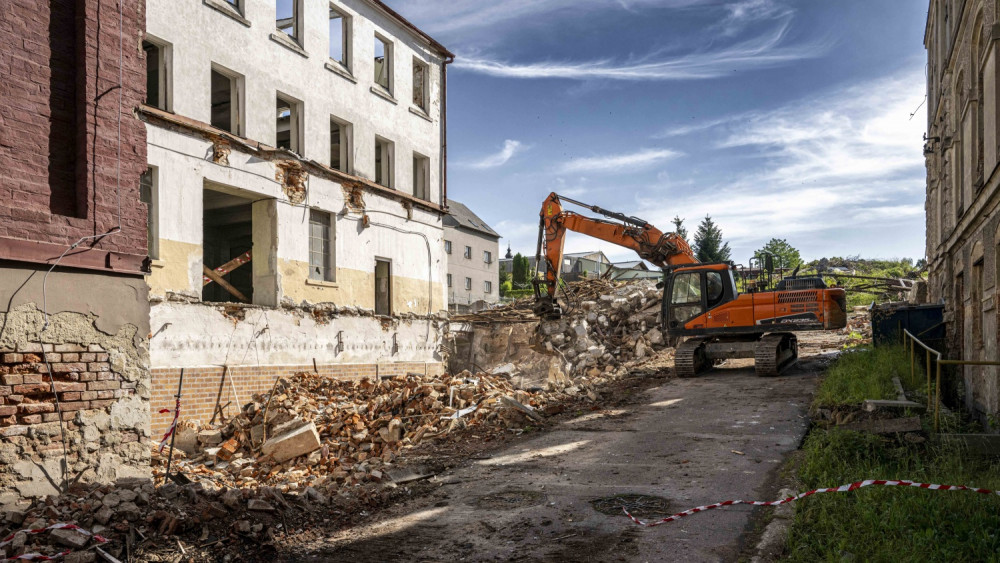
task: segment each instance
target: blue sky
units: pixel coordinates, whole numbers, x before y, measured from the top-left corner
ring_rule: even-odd
[[[468,205],[502,235],[502,254],[509,241],[515,252],[534,254],[540,203],[552,191],[642,218],[667,231],[674,215],[682,216],[690,233],[707,213],[719,224],[739,263],[772,237],[785,238],[808,259],[826,256],[923,257],[924,247],[922,135],[926,126],[923,34],[927,3],[909,0],[838,0],[834,2],[768,0],[396,0],[392,5],[458,55],[449,72],[449,196]],[[628,250],[573,233],[566,241],[566,252],[600,249],[615,261],[634,259]]]

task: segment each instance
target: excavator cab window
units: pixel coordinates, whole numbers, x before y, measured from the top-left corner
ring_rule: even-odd
[[[712,308],[720,304],[724,297],[724,288],[721,274],[717,272],[706,272],[707,289],[706,294],[708,307]]]
[[[689,320],[703,313],[702,290],[702,272],[690,272],[678,274],[673,277],[670,303],[669,324],[670,328],[682,326]]]

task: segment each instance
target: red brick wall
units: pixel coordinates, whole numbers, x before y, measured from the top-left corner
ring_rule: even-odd
[[[314,366],[249,366],[231,367],[227,378],[223,380],[223,367],[185,368],[181,402],[181,420],[197,420],[207,424],[212,418],[221,384],[222,390],[219,404],[223,406],[229,404],[223,413],[228,417],[234,415],[242,405],[248,403],[254,394],[270,392],[277,377],[288,377],[300,372],[314,372]],[[152,411],[151,435],[154,441],[159,440],[172,421],[180,368],[153,368],[152,373],[151,407]],[[443,365],[439,363],[401,363],[372,364],[318,365],[318,374],[335,378],[352,379],[372,378],[383,375],[392,376],[413,373],[436,375],[443,373]],[[170,413],[159,414],[160,409],[170,409]],[[237,397],[232,396],[234,384]]]
[[[121,173],[122,233],[96,243],[97,250],[68,257],[62,264],[102,268],[108,264],[123,271],[146,255],[146,214],[139,196],[139,177],[146,167],[145,128],[132,112],[145,96],[145,59],[139,45],[144,27],[144,1],[124,0],[124,25],[120,27],[116,0],[4,0],[0,18],[0,150],[0,258],[40,261],[51,259],[53,247],[29,244],[35,242],[65,247],[84,236],[105,233],[118,225],[117,187],[119,92],[121,96]],[[119,90],[119,32],[122,31],[123,87]]]

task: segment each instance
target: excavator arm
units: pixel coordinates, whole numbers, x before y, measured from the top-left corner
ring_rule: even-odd
[[[555,297],[563,260],[563,248],[566,231],[572,231],[584,234],[634,250],[640,257],[659,267],[674,266],[699,263],[686,241],[675,233],[664,233],[644,220],[590,205],[552,193],[543,203],[541,210],[536,264],[544,265],[545,274],[544,279],[534,279],[536,302],[534,310],[537,315],[549,318],[561,316],[561,312]],[[591,218],[563,209],[563,201],[583,207],[608,219]]]

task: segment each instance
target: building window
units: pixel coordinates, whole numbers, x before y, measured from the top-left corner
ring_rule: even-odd
[[[375,183],[387,187],[392,188],[394,184],[393,179],[393,143],[380,137],[376,137],[375,146]]]
[[[412,101],[413,105],[426,112],[428,108],[428,92],[429,88],[427,87],[428,65],[416,58],[413,58],[413,97]]]
[[[452,274],[448,273],[450,274],[447,274],[447,287],[452,287]]]
[[[430,200],[429,193],[429,185],[430,159],[414,152],[413,159],[413,193],[414,197],[425,200]]]
[[[222,0],[223,4],[227,4],[231,7],[238,13],[242,15],[242,6],[243,0]]]
[[[352,128],[348,122],[331,117],[331,156],[330,167],[346,173],[350,173],[350,164]]]
[[[488,294],[492,293],[492,282],[490,281],[484,281],[484,293]]]
[[[159,258],[158,249],[158,201],[157,178],[157,171],[156,167],[151,166],[140,176],[140,200],[147,205],[147,247],[148,255],[151,259],[155,260]]]
[[[467,290],[471,290],[472,288],[472,280],[470,277],[466,277],[465,280],[465,289]]]
[[[237,135],[242,135],[241,103],[242,91],[242,77],[213,65],[211,72],[211,125]]]
[[[471,259],[472,254],[472,250],[470,246],[465,246],[464,257],[464,258],[469,259]]]
[[[301,125],[302,118],[301,103],[278,94],[276,98],[276,147],[286,149],[298,154],[302,154]]]
[[[452,252],[452,242],[445,239],[444,244],[445,252],[450,255]]]
[[[146,79],[147,93],[145,103],[156,108],[169,111],[168,78],[168,51],[169,47],[161,43],[145,40],[141,43],[146,56]]]
[[[483,257],[484,259],[484,263],[488,264],[492,264],[492,253],[489,251],[484,251]]]
[[[346,70],[350,71],[351,22],[351,18],[336,9],[331,5],[329,12],[329,56],[331,60],[339,64]]]
[[[334,224],[330,213],[311,208],[309,223],[309,279],[320,281],[326,281],[331,282],[335,280],[334,273]]]
[[[300,22],[300,9],[298,0],[276,0],[276,26],[278,30],[284,33],[295,42],[299,42]]]
[[[391,94],[392,91],[393,55],[392,43],[376,34],[374,41],[374,82],[382,87]]]

